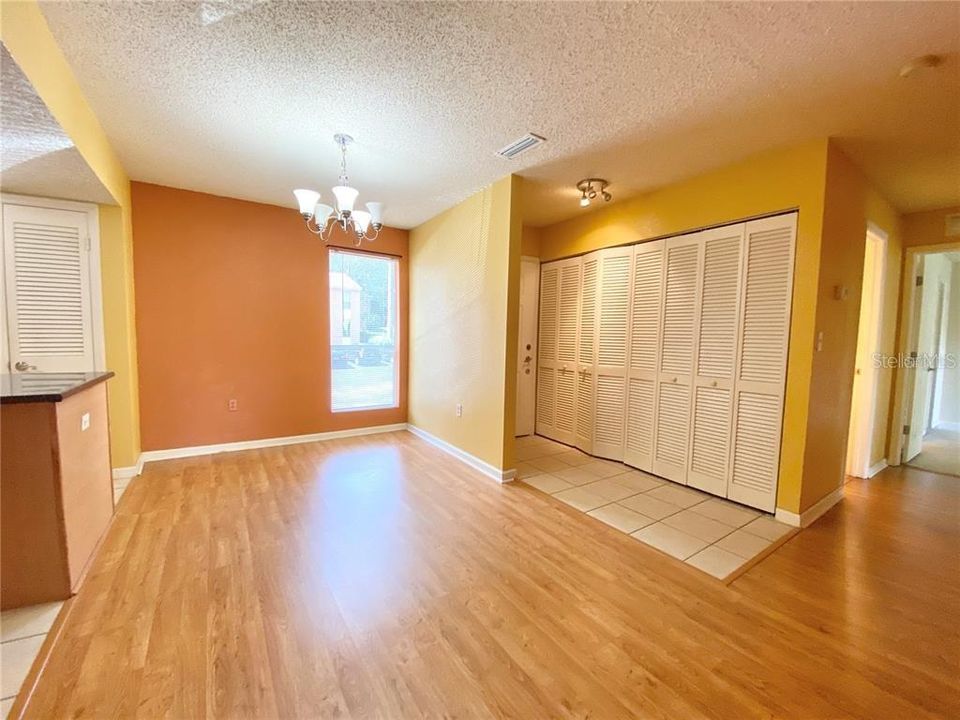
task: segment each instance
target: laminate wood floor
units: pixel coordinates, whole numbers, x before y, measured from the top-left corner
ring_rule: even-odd
[[[872,480],[849,482],[845,502],[727,586],[531,488],[498,485],[410,434],[398,433],[149,464],[124,493],[114,522],[79,595],[71,601],[59,639],[28,700],[12,710],[29,718],[319,718],[513,717],[518,718],[943,718],[960,716],[957,676],[960,659],[960,485],[953,479],[908,469],[889,469]]]

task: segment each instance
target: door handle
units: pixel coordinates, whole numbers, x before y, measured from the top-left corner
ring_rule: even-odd
[[[27,372],[32,370],[36,370],[36,366],[21,360],[16,363],[14,367],[18,371],[23,372]]]

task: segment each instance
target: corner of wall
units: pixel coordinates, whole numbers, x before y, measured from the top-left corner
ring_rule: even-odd
[[[70,67],[49,28],[36,0],[3,4],[2,41],[41,99],[73,143],[82,157],[116,201],[117,206],[100,206],[101,232],[101,254],[105,340],[108,366],[117,375],[110,381],[110,430],[112,462],[115,466],[133,466],[140,454],[136,340],[134,323],[130,181],[100,124],[82,92]]]

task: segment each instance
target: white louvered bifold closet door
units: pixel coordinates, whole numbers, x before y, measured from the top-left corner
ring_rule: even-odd
[[[16,371],[17,364],[31,372],[89,372],[95,370],[90,283],[88,215],[83,212],[8,204],[3,204],[4,273],[11,370]]]
[[[539,325],[536,414],[536,433],[552,438],[556,415],[556,362],[559,290],[559,267],[555,262],[541,265],[539,308]]]
[[[595,357],[597,337],[598,291],[598,276],[600,252],[593,252],[582,257],[577,359],[577,382],[576,447],[588,453],[594,453],[594,438]]]
[[[577,397],[576,367],[577,361],[579,306],[580,306],[581,266],[581,258],[573,258],[568,260],[561,261],[559,278],[558,324],[557,347],[557,380],[555,432],[554,439],[572,445],[575,441]]]
[[[702,250],[700,232],[665,240],[661,326],[661,356],[656,389],[656,412],[654,453],[652,467],[653,473],[680,483],[686,483],[688,447],[690,434],[690,411],[699,288],[700,254]]]
[[[536,433],[571,445],[575,442],[576,408],[576,369],[578,340],[580,279],[580,257],[543,264],[541,270],[540,301],[540,325]]]
[[[731,466],[727,494],[730,499],[770,512],[775,510],[779,465],[792,292],[794,250],[796,233],[796,213],[746,222],[743,252],[744,264],[740,295],[742,312],[739,325],[733,413]]]
[[[633,250],[633,272],[630,313],[629,356],[626,393],[624,462],[645,471],[652,471],[655,417],[655,390],[660,359],[661,337],[660,333],[664,240],[659,240],[635,246]]]
[[[740,224],[706,231],[699,233],[703,243],[701,281],[701,298],[699,303],[691,417],[690,455],[687,478],[687,485],[721,496],[726,495],[729,472],[733,387],[740,300],[741,248],[743,243],[744,225]]]
[[[630,246],[601,250],[598,286],[596,361],[594,376],[594,430],[593,455],[622,461],[624,453],[627,366],[633,250]]]

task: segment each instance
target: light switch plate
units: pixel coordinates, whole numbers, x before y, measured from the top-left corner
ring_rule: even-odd
[[[90,413],[86,411],[81,417],[81,431],[85,431],[89,429],[90,425]]]

